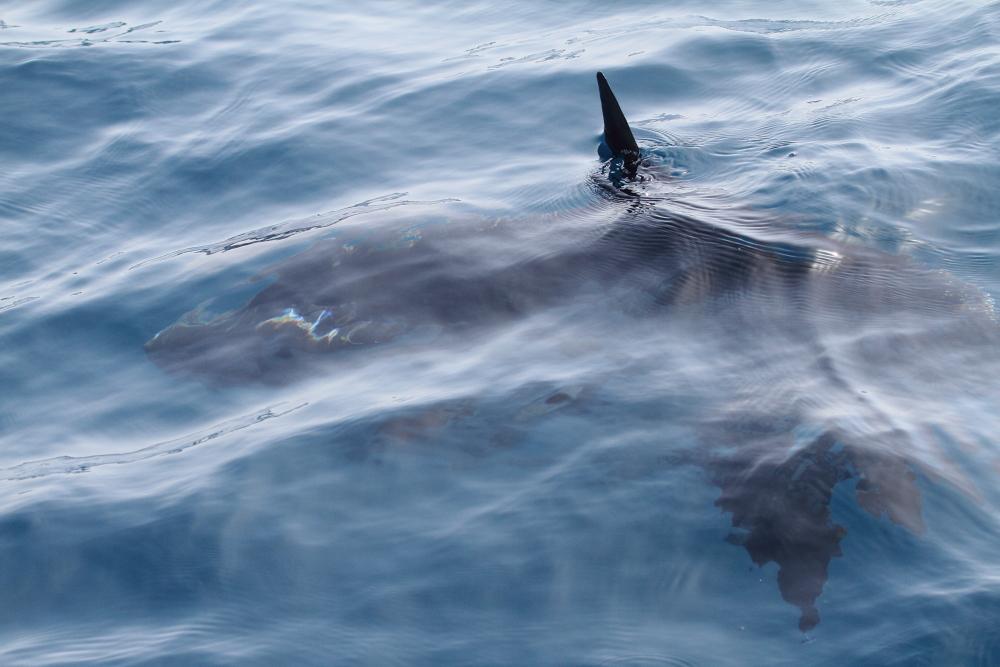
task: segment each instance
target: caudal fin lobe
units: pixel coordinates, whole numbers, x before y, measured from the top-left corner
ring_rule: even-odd
[[[634,175],[638,167],[640,154],[639,149],[632,132],[616,98],[613,93],[603,73],[597,72],[597,77],[604,123],[604,136],[605,142],[615,156],[622,158],[625,171],[630,175]]]

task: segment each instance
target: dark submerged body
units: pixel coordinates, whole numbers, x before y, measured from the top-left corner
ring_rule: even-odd
[[[604,186],[604,206],[612,223],[593,238],[563,243],[558,251],[535,258],[505,258],[481,244],[482,231],[451,229],[386,252],[381,242],[360,248],[335,240],[322,242],[274,270],[275,280],[242,308],[207,322],[173,324],[146,344],[150,357],[163,367],[226,382],[285,382],[322,367],[316,353],[384,349],[405,350],[426,340],[415,331],[464,338],[573,303],[614,310],[637,319],[688,322],[694,332],[766,361],[781,346],[804,351],[825,392],[852,407],[848,426],[793,402],[773,404],[767,413],[729,413],[700,420],[696,427],[703,445],[680,460],[703,467],[722,493],[716,505],[732,515],[732,542],[742,545],[756,564],[778,563],[778,586],[784,599],[802,610],[799,626],[804,632],[820,622],[816,604],[845,531],[831,520],[830,505],[835,485],[854,478],[858,505],[915,533],[924,531],[915,462],[905,431],[858,393],[840,367],[865,362],[872,350],[839,341],[879,331],[883,322],[918,320],[923,331],[945,332],[946,345],[972,345],[994,350],[995,329],[981,294],[943,274],[921,270],[903,259],[865,250],[849,250],[819,239],[791,242],[744,233],[668,209],[663,203]],[[605,78],[598,74],[607,143],[628,175],[639,167],[638,147]],[[826,424],[816,437],[802,444],[792,436],[793,426],[805,422]],[[632,344],[625,329],[619,344]],[[745,397],[734,390],[733,406]],[[918,362],[910,357],[892,363]]]
[[[229,381],[280,379],[302,361],[315,362],[315,352],[341,352],[391,343],[424,326],[458,333],[493,327],[575,300],[587,292],[599,299],[624,293],[642,316],[657,315],[663,306],[753,292],[801,292],[818,279],[815,250],[786,243],[766,243],[684,216],[648,207],[639,212],[627,212],[594,241],[570,244],[557,253],[490,268],[491,257],[469,253],[469,234],[453,229],[423,237],[415,246],[386,251],[377,249],[393,243],[373,241],[367,249],[334,240],[320,243],[274,270],[276,280],[253,297],[246,306],[209,322],[177,324],[162,331],[146,345],[148,353],[161,365]],[[303,321],[274,321],[291,308]],[[611,205],[632,202],[615,194]],[[309,335],[302,323],[320,323]],[[339,335],[322,338],[336,328]]]

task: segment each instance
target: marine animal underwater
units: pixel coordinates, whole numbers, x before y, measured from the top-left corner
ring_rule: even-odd
[[[603,223],[574,232],[569,225],[556,226],[544,253],[525,254],[519,228],[478,223],[409,229],[373,224],[367,245],[328,238],[266,273],[274,278],[242,307],[203,322],[192,316],[160,331],[145,345],[149,357],[162,368],[223,383],[292,381],[305,373],[326,372],[339,359],[383,349],[399,355],[428,344],[475,340],[477,331],[514,325],[535,313],[567,310],[569,320],[586,311],[614,312],[624,323],[615,336],[622,347],[663,342],[664,359],[675,353],[709,366],[712,382],[692,381],[687,391],[711,394],[716,410],[690,416],[690,428],[700,445],[672,458],[674,465],[698,465],[722,492],[716,504],[731,517],[733,543],[742,546],[755,564],[777,563],[780,596],[800,610],[799,628],[807,632],[819,623],[818,603],[832,558],[839,556],[846,530],[832,519],[831,504],[841,483],[852,483],[857,507],[917,535],[925,531],[920,484],[942,481],[974,495],[969,479],[945,463],[939,446],[905,415],[955,409],[964,400],[990,401],[1000,339],[989,297],[945,272],[926,269],[907,259],[860,247],[848,247],[821,236],[805,240],[775,227],[730,225],[666,198],[647,197],[629,188],[643,177],[643,153],[604,75],[597,73],[609,174],[595,177],[594,193]],[[467,407],[435,411],[433,419],[416,418],[386,431],[398,439],[425,424],[442,425],[472,413]],[[577,401],[577,393],[557,392],[545,402],[554,405]]]

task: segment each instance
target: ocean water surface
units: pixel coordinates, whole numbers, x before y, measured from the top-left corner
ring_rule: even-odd
[[[366,2],[0,1],[0,663],[6,665],[143,664],[1000,665],[1000,492],[1000,319],[1000,3],[932,1],[758,2]],[[607,74],[643,152],[635,180],[605,160],[595,72]]]

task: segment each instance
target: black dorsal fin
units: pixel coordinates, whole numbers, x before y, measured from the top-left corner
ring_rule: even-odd
[[[604,123],[604,136],[605,142],[615,156],[623,158],[625,171],[633,176],[637,169],[640,155],[638,146],[626,119],[603,73],[598,72],[597,77]]]

